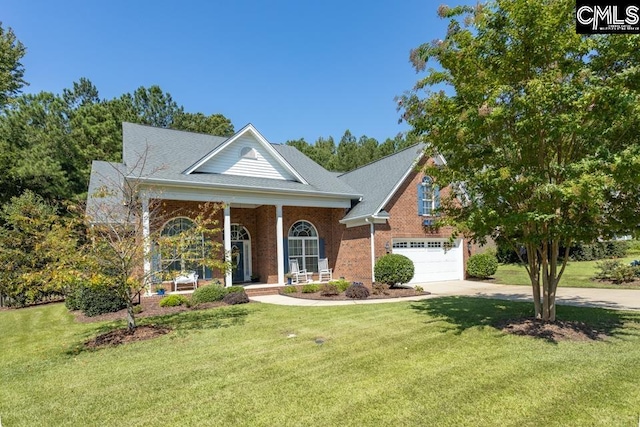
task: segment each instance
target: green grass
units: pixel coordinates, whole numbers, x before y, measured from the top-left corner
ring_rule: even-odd
[[[173,333],[152,340],[93,351],[81,351],[79,344],[99,332],[109,329],[113,324],[76,324],[61,304],[0,312],[0,416],[4,426],[92,426],[104,425],[127,426],[383,426],[408,425],[459,426],[636,426],[640,409],[640,314],[562,306],[557,309],[559,318],[592,322],[609,331],[612,337],[598,342],[554,342],[504,334],[490,325],[500,319],[530,315],[530,304],[480,299],[451,297],[414,302],[328,307],[291,307],[260,304],[183,313],[144,322],[161,322],[177,328]]]
[[[631,288],[639,288],[636,286],[623,284],[619,285],[592,280],[596,273],[596,264],[600,261],[570,261],[567,265],[560,282],[559,286],[566,287],[597,288],[608,288],[612,289]],[[528,275],[523,265],[517,264],[500,264],[496,273],[493,277],[497,283],[511,285],[519,285],[532,286]],[[619,260],[625,264],[639,257],[637,256],[629,256]]]

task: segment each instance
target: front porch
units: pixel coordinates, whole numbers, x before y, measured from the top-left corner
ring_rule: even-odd
[[[327,258],[330,267],[334,266],[339,246],[335,244],[336,227],[343,227],[337,222],[344,209],[328,207],[268,205],[253,205],[245,203],[218,203],[223,207],[211,213],[213,217],[221,226],[217,242],[221,243],[225,260],[234,267],[225,274],[207,269],[192,260],[182,260],[178,258],[171,260],[157,260],[145,264],[145,273],[149,274],[153,271],[176,271],[195,270],[201,280],[218,280],[226,286],[241,285],[251,290],[263,287],[285,286],[287,282],[286,275],[289,271],[290,260],[296,259],[301,269],[305,269],[311,273],[314,280],[319,279],[318,263],[320,259]],[[173,229],[180,230],[172,225],[176,220],[186,224],[197,216],[202,203],[191,200],[171,200],[163,199],[161,215],[169,220],[152,229],[148,220],[147,228],[142,230],[148,235]],[[167,290],[173,291],[173,283],[166,283]]]

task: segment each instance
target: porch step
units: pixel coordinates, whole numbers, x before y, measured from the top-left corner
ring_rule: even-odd
[[[245,289],[246,294],[251,298],[253,296],[274,295],[279,293],[279,291],[285,286],[276,286],[272,287],[253,288],[247,287]]]

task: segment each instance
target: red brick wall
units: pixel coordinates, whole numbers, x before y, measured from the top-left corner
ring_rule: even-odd
[[[335,278],[344,277],[348,280],[371,284],[370,225],[348,228],[338,222],[345,216],[345,209],[315,208],[284,206],[283,211],[283,230],[285,239],[290,228],[296,221],[305,220],[316,226],[320,239],[324,239],[326,256]],[[375,255],[377,259],[386,253],[385,244],[392,246],[392,238],[449,238],[452,231],[450,227],[444,227],[437,230],[426,228],[422,225],[423,219],[417,212],[417,188],[425,174],[421,172],[412,172],[384,208],[391,215],[388,224],[375,224]],[[263,205],[256,208],[231,208],[231,223],[242,225],[247,228],[251,238],[251,258],[253,274],[260,276],[261,282],[276,283],[278,270],[277,259],[276,206]],[[201,203],[165,200],[161,211],[166,220],[176,216],[195,217]],[[221,208],[215,213],[219,228],[223,228],[223,212]],[[465,260],[469,257],[465,241],[463,241]],[[443,191],[443,196],[450,190],[446,187]]]

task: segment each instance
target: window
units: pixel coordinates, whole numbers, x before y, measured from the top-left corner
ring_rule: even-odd
[[[421,216],[430,216],[435,215],[435,211],[439,206],[440,202],[439,187],[435,185],[430,177],[424,177],[422,181],[418,186],[418,214]]]
[[[231,224],[231,241],[246,241],[250,240],[250,237],[246,228],[243,226],[235,224]]]
[[[306,221],[298,221],[292,225],[288,235],[288,254],[289,260],[297,259],[300,269],[305,269],[309,272],[318,272],[319,249],[318,234],[314,226],[310,223]]]
[[[167,271],[188,271],[192,270],[197,272],[199,276],[204,278],[206,275],[202,262],[204,258],[204,243],[202,235],[198,237],[190,236],[189,240],[177,243],[175,247],[170,251],[162,251],[161,268]],[[192,220],[182,217],[172,219],[166,223],[161,232],[161,236],[172,237],[178,236],[194,227],[195,225]]]
[[[413,248],[425,248],[425,242],[423,241],[413,241],[411,242],[410,243],[410,247]]]
[[[393,244],[393,248],[406,248],[408,247],[408,243],[406,241],[403,241],[399,242],[394,242]]]
[[[252,159],[254,160],[257,159],[257,152],[254,148],[248,147],[244,147],[241,149],[240,156],[241,158]]]
[[[428,241],[427,244],[427,248],[442,248],[442,244],[443,245],[441,241]]]

